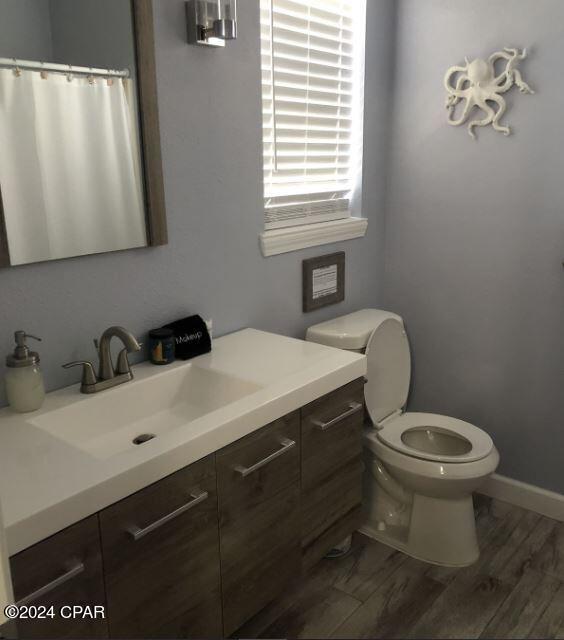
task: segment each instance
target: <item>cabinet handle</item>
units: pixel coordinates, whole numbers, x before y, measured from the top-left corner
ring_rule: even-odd
[[[207,499],[209,495],[207,491],[195,491],[190,494],[192,500],[184,505],[156,521],[143,528],[133,526],[128,529],[128,532],[135,542],[157,529],[186,512]]]
[[[247,477],[256,471],[265,466],[288,451],[296,446],[296,442],[286,438],[280,439],[281,448],[253,465],[249,467],[244,467],[240,465],[235,466],[233,469],[243,477]]]
[[[85,571],[85,566],[81,561],[63,574],[52,581],[23,598],[16,603],[16,606],[22,607],[31,603],[48,594]]]
[[[353,415],[359,411],[363,408],[363,404],[356,402],[350,402],[346,411],[332,419],[326,422],[319,420],[312,420],[313,425],[319,428],[320,430],[325,431],[331,428],[345,419]]]

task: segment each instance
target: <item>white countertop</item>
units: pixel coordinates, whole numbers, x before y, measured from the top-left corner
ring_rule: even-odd
[[[96,395],[118,393],[119,386],[92,396],[81,395],[78,384],[49,394],[42,409],[31,414],[17,414],[8,409],[0,410],[0,494],[8,551],[12,555],[184,467],[355,379],[366,375],[365,356],[316,344],[251,329],[246,329],[214,340],[212,352],[186,362],[177,362],[166,367],[157,367],[145,362],[133,368],[135,379],[122,387],[135,384],[179,367],[188,367],[194,364],[201,368],[238,376],[257,385],[257,390],[238,400],[144,444],[107,459],[96,458],[31,423],[51,411],[80,403],[88,410],[88,403]]]

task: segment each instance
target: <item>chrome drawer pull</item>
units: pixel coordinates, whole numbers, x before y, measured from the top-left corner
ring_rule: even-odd
[[[341,414],[327,422],[325,422],[318,420],[312,420],[313,425],[314,425],[323,431],[325,431],[331,428],[340,422],[360,411],[363,407],[362,403],[355,402],[351,402],[348,409]]]
[[[193,491],[190,495],[193,499],[189,502],[163,517],[142,529],[136,526],[133,526],[128,529],[128,532],[135,542],[191,509],[206,500],[209,495],[207,491]]]
[[[53,591],[75,577],[84,572],[86,566],[81,562],[74,566],[69,570],[57,578],[20,600],[16,602],[16,606],[22,607],[35,601]]]
[[[233,469],[243,477],[246,477],[265,466],[288,451],[296,446],[296,442],[286,438],[280,439],[281,448],[270,455],[249,467],[244,467],[240,465],[235,466]]]

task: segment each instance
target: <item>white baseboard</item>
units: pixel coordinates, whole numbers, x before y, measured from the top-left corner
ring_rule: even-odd
[[[564,495],[500,475],[493,474],[479,492],[488,496],[529,510],[559,521],[564,521]]]

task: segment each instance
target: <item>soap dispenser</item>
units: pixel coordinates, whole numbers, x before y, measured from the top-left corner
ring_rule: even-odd
[[[41,339],[21,331],[15,331],[15,337],[16,347],[13,353],[6,358],[6,364],[8,368],[5,378],[5,383],[8,402],[13,410],[22,413],[29,412],[39,409],[44,402],[45,392],[42,373],[39,364],[39,354],[30,350],[26,343],[26,339],[30,338],[41,341]]]

